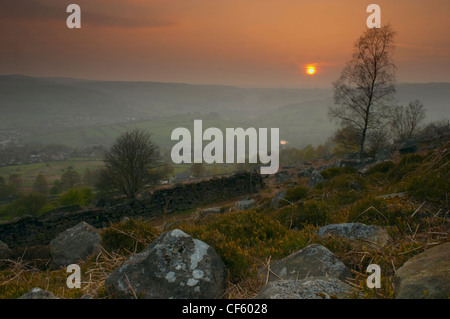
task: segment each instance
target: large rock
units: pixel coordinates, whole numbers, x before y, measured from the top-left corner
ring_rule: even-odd
[[[318,231],[319,236],[334,235],[349,239],[365,240],[383,245],[385,245],[390,242],[391,239],[385,229],[379,226],[360,224],[362,223],[343,223],[339,224],[332,224],[325,226],[321,227]]]
[[[138,254],[134,254],[128,259],[106,279],[107,288],[115,298],[131,298],[136,297],[148,299],[155,298],[167,299],[172,298],[196,298],[207,299],[220,298],[225,288],[225,265],[214,249],[205,243],[188,235],[179,229],[164,233]]]
[[[296,175],[301,178],[310,177],[312,172],[315,170],[311,167],[309,167],[307,168],[302,170]]]
[[[101,239],[100,232],[95,228],[84,222],[81,222],[75,226],[61,233],[50,242],[50,253],[54,264],[58,267],[63,267],[75,263],[99,252],[101,245]]]
[[[320,183],[322,183],[324,180],[323,176],[316,170],[314,170],[311,174],[310,178],[307,183],[307,185],[309,188],[313,188]]]
[[[270,207],[274,208],[278,207],[280,201],[285,198],[286,194],[287,194],[286,190],[281,190],[283,191],[278,192],[273,198],[271,202]]]
[[[221,207],[211,207],[209,208],[203,209],[202,211],[202,215],[205,216],[212,214],[212,215],[216,214],[220,214],[221,212]]]
[[[395,278],[395,298],[402,299],[412,299],[431,298],[436,299],[441,298],[448,299],[450,296],[450,241],[436,247],[429,249],[407,261],[403,266],[396,271]]]
[[[8,259],[10,256],[11,251],[10,250],[8,246],[4,242],[0,241],[0,260],[3,259]]]
[[[402,154],[414,153],[416,152],[418,148],[418,144],[419,144],[417,140],[413,138],[409,138],[411,139],[408,139],[399,145],[398,149],[401,155]]]
[[[383,149],[378,150],[375,155],[376,160],[381,162],[384,161],[389,160],[392,158],[392,154],[391,150],[387,148],[383,148]]]
[[[250,209],[256,206],[256,201],[252,199],[243,199],[245,200],[238,201],[235,205],[238,210],[245,210]]]
[[[275,261],[270,264],[269,281],[284,280],[294,280],[303,279],[307,277],[320,277],[324,276],[333,277],[343,280],[351,276],[351,272],[333,253],[323,246],[316,244],[312,244],[299,251],[295,252],[281,260]],[[267,274],[267,268],[261,270],[264,279]]]
[[[349,297],[352,292],[352,288],[347,284],[335,278],[319,277],[307,278],[300,280],[286,280],[270,282],[264,286],[255,298],[256,299],[344,299]]]
[[[288,171],[280,171],[275,174],[275,179],[277,183],[282,183],[286,182],[290,180],[290,176]]]
[[[21,296],[19,299],[60,299],[53,294],[53,293],[42,289],[38,287],[37,287],[35,288],[34,288],[29,292]]]

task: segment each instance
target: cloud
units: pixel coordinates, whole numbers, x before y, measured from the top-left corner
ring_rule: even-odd
[[[82,24],[100,27],[137,28],[144,28],[165,27],[175,25],[176,23],[155,13],[156,11],[150,10],[141,3],[124,1],[78,0],[76,2],[81,8]],[[4,20],[36,22],[65,21],[69,13],[65,12],[69,2],[54,1],[46,0],[22,0],[18,1],[3,1],[0,5],[0,18]]]

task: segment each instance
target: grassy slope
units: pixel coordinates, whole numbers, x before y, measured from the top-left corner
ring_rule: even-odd
[[[109,297],[104,284],[106,275],[121,264],[137,244],[141,250],[163,231],[163,222],[182,222],[165,229],[179,228],[211,245],[223,259],[229,270],[228,285],[224,298],[253,298],[263,284],[256,271],[270,260],[279,259],[309,244],[318,243],[328,248],[353,271],[354,279],[347,281],[356,289],[352,297],[372,298],[392,298],[394,290],[394,273],[410,258],[438,244],[449,240],[449,223],[444,214],[448,209],[450,144],[425,156],[410,155],[394,160],[394,164],[375,166],[364,178],[355,171],[344,169],[331,169],[324,173],[325,181],[312,190],[304,189],[308,178],[294,178],[281,185],[275,182],[273,177],[266,181],[267,188],[254,197],[263,207],[247,211],[232,211],[218,215],[201,216],[197,211],[181,212],[146,222],[132,220],[114,225],[115,229],[109,228],[102,233],[107,251],[91,258],[81,265],[83,276],[92,275],[93,281],[84,284],[82,291],[64,289],[65,273],[53,270],[39,271],[26,264],[15,264],[0,273],[0,282],[12,281],[6,285],[0,285],[0,298],[16,298],[35,286],[44,285],[60,297],[69,298],[79,298],[82,292],[90,292],[99,297]],[[343,222],[361,222],[385,227],[393,240],[388,246],[380,247],[365,243],[354,243],[344,239],[329,237],[320,239],[314,232],[322,225]],[[365,284],[367,266],[372,263],[380,265],[382,272],[382,288],[375,290],[368,289]],[[295,205],[273,209],[268,206],[272,198],[282,188],[288,189],[289,200]],[[388,194],[394,192],[407,192],[407,197],[377,199],[375,195]],[[228,208],[233,207],[233,202],[216,204]],[[361,187],[353,188],[351,183],[357,181]]]

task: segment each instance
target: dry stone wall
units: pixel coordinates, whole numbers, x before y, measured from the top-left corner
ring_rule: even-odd
[[[9,248],[29,246],[46,245],[60,233],[74,226],[83,221],[97,228],[105,227],[112,223],[120,221],[123,217],[135,217],[150,218],[162,214],[166,206],[167,213],[186,210],[202,205],[229,200],[253,193],[264,187],[263,178],[257,173],[249,173],[243,172],[227,177],[214,178],[196,183],[180,184],[172,188],[155,190],[150,196],[142,200],[127,204],[121,204],[106,208],[97,208],[86,210],[74,209],[74,206],[49,212],[39,217],[27,216],[11,222],[0,225],[0,240],[7,244]]]

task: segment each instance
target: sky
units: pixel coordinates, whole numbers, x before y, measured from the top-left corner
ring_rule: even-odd
[[[220,84],[256,87],[331,87],[331,83],[337,79],[346,62],[351,58],[354,42],[366,31],[367,6],[373,2],[381,6],[381,25],[390,23],[396,32],[394,59],[397,68],[396,77],[398,82],[450,82],[450,1],[446,0],[259,0],[18,0],[0,0],[0,74],[19,74],[42,77],[68,77],[101,80],[177,82],[200,84]],[[70,29],[66,27],[67,5],[75,3],[81,7],[81,29]],[[317,74],[306,75],[304,65],[316,64]]]

